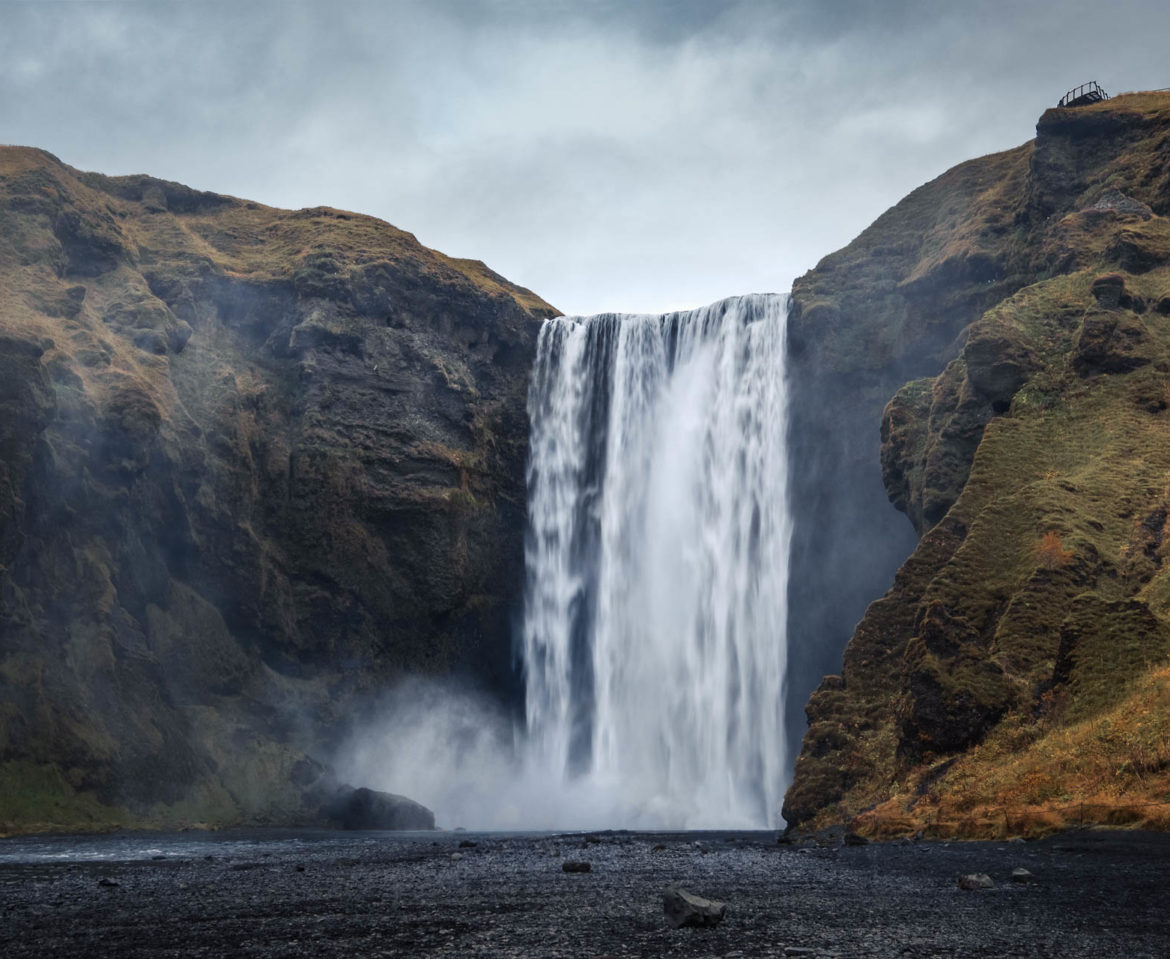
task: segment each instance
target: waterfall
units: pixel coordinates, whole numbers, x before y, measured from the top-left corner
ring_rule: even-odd
[[[790,525],[787,509],[785,345],[786,297],[755,294],[729,299],[695,311],[664,314],[551,318],[541,327],[529,400],[531,440],[523,645],[529,761],[614,799],[618,825],[685,828],[777,826],[787,770],[783,694],[786,659],[787,574]]]

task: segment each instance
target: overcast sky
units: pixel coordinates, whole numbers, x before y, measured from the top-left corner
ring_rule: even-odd
[[[0,0],[0,142],[40,146],[73,166],[113,174],[142,172],[283,207],[330,205],[380,216],[450,255],[478,258],[568,312],[655,311],[694,306],[734,293],[786,291],[795,277],[847,242],[898,198],[957,162],[1027,141],[1039,115],[1070,87],[1096,78],[1110,93],[1170,86],[1170,3],[1132,0],[1051,2],[762,0],[384,0],[380,2],[6,2]]]

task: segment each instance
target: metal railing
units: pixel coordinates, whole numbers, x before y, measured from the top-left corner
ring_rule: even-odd
[[[1077,106],[1104,101],[1110,98],[1096,81],[1091,81],[1067,92],[1058,103],[1058,107],[1064,107]]]

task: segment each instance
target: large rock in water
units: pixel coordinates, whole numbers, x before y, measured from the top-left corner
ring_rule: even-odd
[[[78,172],[38,149],[0,147],[0,830],[126,822],[290,822],[308,817],[333,785],[320,761],[366,703],[404,672],[472,674],[497,692],[512,692],[510,627],[522,574],[527,379],[539,320],[555,310],[475,261],[448,259],[382,220],[327,208],[285,211],[140,176],[110,177]]]
[[[783,813],[790,824],[821,827],[846,820],[866,835],[910,834],[921,828],[960,829],[971,835],[1054,827],[1072,804],[1107,780],[1134,822],[1170,789],[1170,769],[1162,760],[1133,762],[1127,743],[1146,743],[1149,717],[1170,710],[1170,690],[1160,678],[1170,644],[1170,570],[1165,545],[1170,502],[1170,345],[1164,316],[1151,309],[1170,289],[1170,94],[1130,94],[1090,107],[1045,112],[1031,144],[963,164],[917,190],[795,284],[792,322],[796,517],[792,628],[793,645],[840,648],[841,609],[852,608],[858,620],[840,664],[807,701],[808,727]],[[896,574],[883,541],[897,515],[874,505],[874,486],[880,482],[920,538]]]
[[[329,818],[337,821],[346,830],[431,830],[435,828],[434,812],[419,803],[399,795],[364,788],[343,787],[330,805],[328,812]]]

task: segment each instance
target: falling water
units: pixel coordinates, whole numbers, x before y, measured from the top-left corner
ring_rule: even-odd
[[[788,544],[784,346],[787,299],[773,294],[731,298],[699,310],[658,316],[618,315],[549,319],[541,329],[529,401],[531,433],[526,611],[523,638],[530,761],[617,801],[617,824],[679,827],[776,826],[787,767],[783,721]]]

